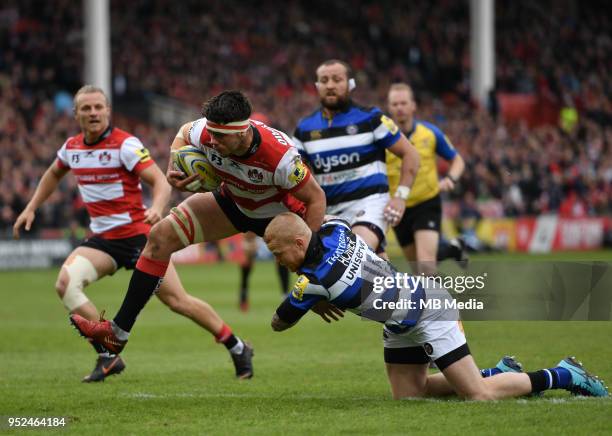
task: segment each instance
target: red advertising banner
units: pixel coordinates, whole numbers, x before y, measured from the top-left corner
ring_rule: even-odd
[[[606,219],[601,217],[585,218],[560,218],[554,215],[546,215],[535,218],[529,217],[517,219],[516,232],[516,246],[518,251],[537,253],[547,253],[553,251],[580,250],[590,250],[600,248],[603,244],[604,235],[606,226]]]

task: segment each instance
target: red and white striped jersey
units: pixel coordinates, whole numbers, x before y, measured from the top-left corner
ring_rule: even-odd
[[[142,198],[142,188],[140,182],[139,173],[154,164],[148,151],[136,137],[118,128],[113,128],[104,134],[97,143],[90,145],[84,143],[83,133],[68,139],[57,153],[58,166],[72,170],[76,178],[79,190],[91,219],[90,228],[94,233],[109,239],[125,238],[149,232],[150,226],[143,222],[145,209]]]
[[[286,134],[255,120],[250,120],[254,133],[253,144],[249,153],[245,156],[239,157],[234,155],[223,157],[210,146],[210,135],[206,128],[206,118],[201,118],[193,122],[189,133],[188,142],[202,150],[214,167],[216,172],[223,180],[222,193],[230,197],[244,214],[252,218],[269,218],[289,210],[296,213],[302,212],[303,204],[289,194],[301,188],[311,176],[308,168],[304,165],[298,152],[291,140]]]

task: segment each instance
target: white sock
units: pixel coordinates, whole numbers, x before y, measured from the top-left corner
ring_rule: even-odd
[[[244,348],[244,344],[241,339],[237,337],[237,344],[228,351],[233,354],[241,354]]]
[[[118,339],[123,341],[127,341],[129,337],[130,333],[125,331],[115,324],[115,322],[111,320],[111,325],[113,332]]]

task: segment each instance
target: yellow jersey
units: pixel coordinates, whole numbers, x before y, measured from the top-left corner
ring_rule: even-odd
[[[439,193],[438,176],[436,161],[436,154],[448,161],[453,160],[457,153],[450,141],[438,127],[429,123],[415,120],[411,131],[404,133],[417,150],[420,156],[420,165],[408,198],[406,202],[406,207],[412,207],[434,197]],[[402,160],[387,150],[386,154],[387,170],[390,193],[392,197],[399,183]]]

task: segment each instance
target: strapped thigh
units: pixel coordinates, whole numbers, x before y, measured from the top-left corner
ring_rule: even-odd
[[[184,246],[186,246],[204,241],[204,235],[199,220],[190,207],[184,202],[180,205],[172,208],[170,212],[170,223]]]

